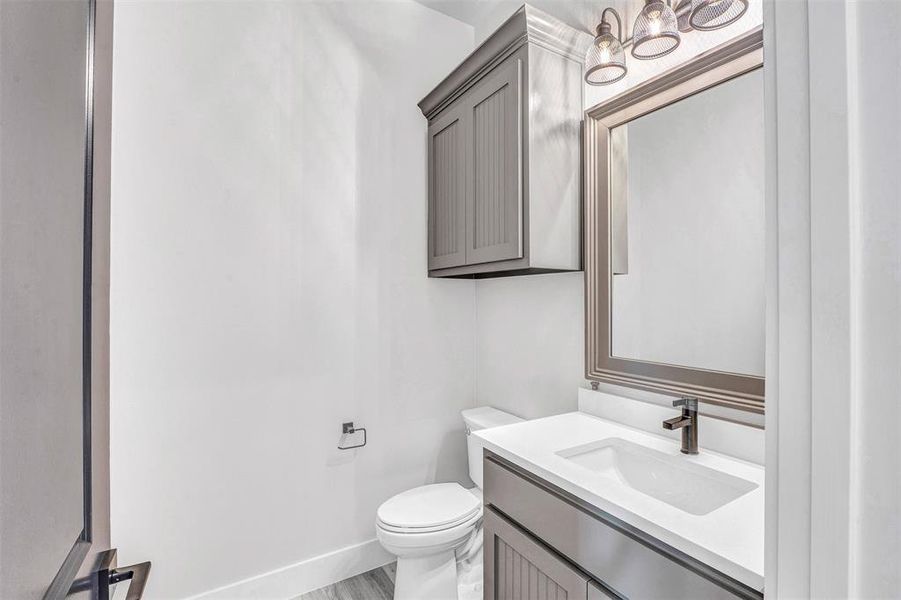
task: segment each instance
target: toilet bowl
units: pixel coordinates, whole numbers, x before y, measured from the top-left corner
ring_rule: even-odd
[[[456,552],[473,534],[482,517],[481,500],[457,483],[442,483],[413,488],[387,501],[379,508],[376,528],[379,541],[387,550],[398,557],[395,587],[395,599],[424,599],[457,600]]]
[[[384,548],[398,557],[395,581],[395,600],[458,600],[457,569],[458,552],[480,552],[481,542],[473,537],[481,535],[482,501],[481,493],[482,477],[482,446],[475,437],[470,435],[471,431],[510,424],[522,419],[490,407],[480,407],[462,412],[466,427],[470,477],[476,484],[476,488],[466,489],[458,483],[440,483],[416,487],[396,495],[383,503],[377,511],[376,527],[377,537]]]

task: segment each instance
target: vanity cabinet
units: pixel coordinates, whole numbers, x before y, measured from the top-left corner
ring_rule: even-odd
[[[485,569],[485,600],[505,600],[509,598],[528,600],[564,599],[569,600],[588,598],[588,578],[522,530],[518,528],[489,506],[484,512],[483,530],[484,534],[484,553],[486,564],[494,564],[494,569]]]
[[[762,593],[665,544],[646,533],[563,491],[544,480],[487,451],[483,465],[485,516],[485,568],[486,600],[506,598],[532,598],[527,595],[500,595],[512,585],[523,585],[523,564],[526,564],[531,582],[533,568],[547,578],[556,595],[536,596],[540,598],[638,598],[650,600],[701,599],[732,600],[736,598],[763,599]]]
[[[581,269],[581,122],[582,62],[590,37],[527,5],[519,10],[418,104],[428,122],[428,271],[434,277],[483,277]]]

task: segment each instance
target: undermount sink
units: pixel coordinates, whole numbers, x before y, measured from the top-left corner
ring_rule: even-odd
[[[705,515],[758,488],[756,483],[691,462],[680,456],[669,455],[620,438],[607,438],[558,451],[557,455],[583,467],[690,514]]]

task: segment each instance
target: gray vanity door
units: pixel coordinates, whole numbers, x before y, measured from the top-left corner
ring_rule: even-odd
[[[467,243],[466,264],[473,264],[522,258],[522,147],[521,102],[522,60],[514,55],[498,66],[464,96],[463,104],[468,105],[471,137],[467,156],[471,177],[468,200],[466,238]]]
[[[430,270],[464,265],[466,260],[466,228],[467,166],[467,127],[468,109],[464,102],[459,102],[450,107],[430,125],[428,132],[429,147],[428,152],[429,165],[428,266]]]
[[[484,552],[485,568],[484,572],[485,600],[585,600],[588,596],[588,579],[488,506],[484,515]]]

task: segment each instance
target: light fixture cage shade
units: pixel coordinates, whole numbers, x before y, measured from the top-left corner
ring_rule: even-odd
[[[633,28],[633,37],[632,54],[635,58],[645,60],[657,58],[668,54],[676,49],[681,41],[675,12],[664,1],[648,1],[636,19]]]
[[[689,23],[692,28],[703,31],[719,29],[737,21],[747,11],[749,4],[748,0],[694,0],[690,11]]]
[[[625,52],[619,40],[612,33],[602,33],[595,38],[586,55],[585,68],[585,82],[591,85],[606,85],[621,80],[627,73],[627,68],[625,62]]]

